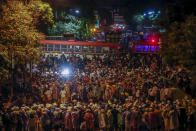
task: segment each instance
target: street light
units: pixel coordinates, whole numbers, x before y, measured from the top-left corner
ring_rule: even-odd
[[[92,33],[93,32],[96,32],[98,30],[95,28],[91,28]]]
[[[78,14],[81,12],[79,10],[75,10],[75,13]]]

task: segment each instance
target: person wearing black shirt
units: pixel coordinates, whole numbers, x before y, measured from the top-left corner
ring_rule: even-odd
[[[118,125],[117,120],[118,122],[117,114],[118,116],[118,111],[114,105],[113,111],[112,109],[113,122],[113,127],[111,127],[115,130],[118,129]]]

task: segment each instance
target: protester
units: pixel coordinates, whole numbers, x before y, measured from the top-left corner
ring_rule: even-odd
[[[33,72],[31,86],[23,89],[19,92],[17,92],[11,101],[11,106],[4,106],[0,113],[0,129],[11,130],[10,127],[14,130],[18,129],[29,130],[45,130],[43,131],[59,130],[76,131],[80,129],[85,131],[92,130],[115,130],[138,131],[159,130],[163,129],[168,131],[173,130],[187,129],[188,127],[192,130],[196,129],[194,125],[195,119],[195,102],[185,98],[182,100],[174,101],[170,87],[179,83],[181,79],[188,84],[188,77],[183,79],[183,75],[188,75],[185,69],[178,70],[178,68],[161,65],[163,64],[158,63],[161,59],[159,55],[148,55],[134,54],[126,57],[116,56],[106,56],[102,59],[98,57],[94,57],[90,59],[85,57],[74,56],[66,57],[63,55],[59,57],[50,55],[48,56],[43,56],[43,60],[40,65],[36,67],[37,71]],[[69,68],[69,74],[62,74],[63,68]]]

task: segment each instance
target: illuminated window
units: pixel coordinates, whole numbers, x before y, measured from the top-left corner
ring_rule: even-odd
[[[67,45],[61,45],[61,52],[67,52]]]
[[[74,50],[74,46],[72,45],[68,45],[68,52],[73,52]]]
[[[93,46],[89,46],[89,53],[94,53],[95,52],[95,48]]]
[[[151,52],[155,52],[155,46],[150,46],[151,50]]]
[[[142,51],[144,52],[148,52],[148,46],[142,46]]]
[[[96,53],[101,53],[102,47],[98,47],[100,46],[96,47]]]
[[[87,53],[88,51],[88,46],[82,46],[82,51],[83,53]]]
[[[55,45],[55,49],[53,50],[57,51],[60,51],[60,45]]]
[[[155,51],[158,52],[159,52],[159,46],[155,46]]]
[[[42,47],[42,51],[47,51],[47,44],[44,44]]]
[[[103,53],[107,54],[109,51],[109,47],[103,47]]]
[[[81,52],[80,46],[75,46],[75,52]]]
[[[141,47],[142,49],[141,45],[137,45],[135,46],[136,52],[141,52]]]
[[[53,51],[53,45],[52,44],[48,44],[48,51]]]

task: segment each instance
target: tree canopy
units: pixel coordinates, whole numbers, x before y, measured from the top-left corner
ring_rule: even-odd
[[[43,2],[40,0],[31,0],[28,4],[29,11],[33,13],[32,14],[34,25],[36,25],[36,27],[40,32],[47,33],[47,31],[48,27],[52,27],[54,22],[53,20],[54,18],[53,11],[49,4],[45,2]]]
[[[67,33],[71,33],[75,35],[76,38],[88,39],[91,36],[90,31],[90,24],[91,24],[89,19],[83,18],[79,18],[75,16],[68,14],[64,14],[63,19],[62,17],[60,21],[56,21],[53,27],[48,29],[48,34],[51,35],[62,35]]]
[[[54,26],[53,27],[48,29],[49,36],[50,35],[62,35],[69,32],[70,33],[74,33],[72,34],[78,35],[78,29],[79,31],[81,21],[76,17],[71,15],[66,15],[62,21],[59,21],[55,22]]]
[[[44,37],[44,35],[39,32],[37,27],[39,26],[39,21],[43,21],[43,22],[51,24],[52,22],[53,14],[44,15],[40,15],[46,13],[50,6],[45,3],[41,3],[41,0],[31,1],[29,3],[25,3],[18,0],[12,1],[13,0],[8,0],[7,3],[3,4],[2,6],[2,10],[0,16],[0,43],[1,51],[0,49],[1,62],[6,63],[8,69],[12,67],[13,64],[24,64],[34,60],[34,59],[39,58],[39,55],[40,39]],[[0,72],[8,70],[1,65],[0,66],[3,70],[0,71]],[[40,6],[47,7],[47,8],[42,9],[38,10]],[[5,76],[1,76],[1,78],[3,77]]]
[[[196,84],[196,36],[196,19],[195,12],[193,8],[188,9],[187,7],[191,7],[193,5],[188,5],[192,3],[187,4],[185,0],[183,5],[179,3],[175,3],[171,9],[171,3],[170,5],[164,13],[164,16],[160,23],[160,27],[166,29],[166,32],[162,34],[162,45],[161,52],[163,59],[165,63],[175,65],[179,65],[186,68],[190,71],[190,75],[192,79],[192,87],[195,88]],[[190,11],[182,11],[185,10],[185,9]],[[178,17],[181,16],[180,18]]]

